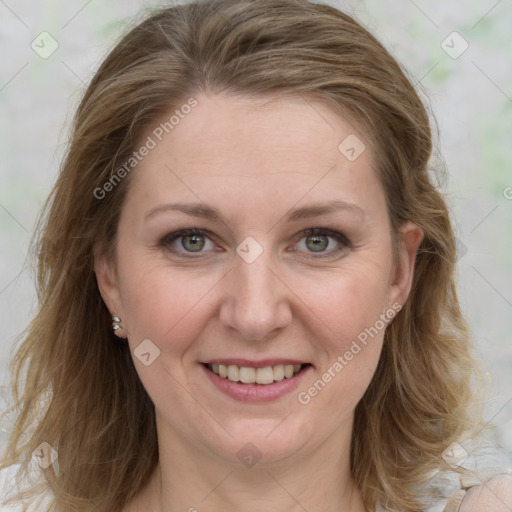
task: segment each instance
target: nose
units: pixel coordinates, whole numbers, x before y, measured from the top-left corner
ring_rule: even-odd
[[[225,291],[220,311],[220,321],[226,328],[237,330],[237,336],[244,340],[253,341],[260,341],[271,337],[291,323],[292,315],[290,304],[290,290],[283,282],[277,272],[272,265],[272,255],[264,251],[255,261],[249,263],[239,256],[235,255],[234,269],[226,275]]]

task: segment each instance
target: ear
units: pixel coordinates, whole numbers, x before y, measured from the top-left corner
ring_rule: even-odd
[[[412,287],[417,251],[424,237],[423,230],[411,221],[407,221],[400,229],[398,236],[398,264],[395,266],[390,285],[390,305],[398,302],[401,306],[405,303]]]
[[[99,290],[103,300],[109,311],[112,316],[116,315],[123,318],[122,306],[117,274],[114,262],[107,255],[100,245],[95,245],[94,250],[94,270]]]

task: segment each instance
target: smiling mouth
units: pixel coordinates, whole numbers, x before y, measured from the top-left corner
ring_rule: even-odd
[[[233,365],[213,364],[207,363],[203,365],[213,373],[221,377],[237,383],[269,385],[293,377],[311,365],[309,364],[282,364],[258,368]]]

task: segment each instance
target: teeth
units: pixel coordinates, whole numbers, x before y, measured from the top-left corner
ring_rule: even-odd
[[[239,380],[239,367],[234,365],[229,365],[227,368],[227,375],[228,379],[234,382],[238,382]]]
[[[284,368],[284,374],[285,378],[289,378],[293,376],[294,370],[294,365],[285,365]]]
[[[274,375],[273,368],[271,367],[265,367],[261,368],[258,368],[255,373],[256,373],[256,383],[261,384],[269,384],[273,383],[274,379]]]
[[[239,380],[244,383],[252,383],[252,384],[256,382],[256,370],[255,368],[245,367],[240,367],[239,372]]]
[[[223,378],[226,378],[234,382],[241,382],[247,384],[271,384],[274,382],[281,381],[285,378],[290,378],[300,371],[303,366],[299,364],[293,365],[277,365],[260,368],[246,367],[241,367],[234,365],[227,366],[222,364],[209,364],[208,366],[211,371]]]
[[[273,367],[273,378],[275,381],[279,381],[283,380],[285,376],[284,365],[277,365]]]

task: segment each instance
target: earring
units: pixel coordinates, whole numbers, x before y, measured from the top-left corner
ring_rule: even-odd
[[[112,315],[112,327],[115,335],[120,338],[125,339],[127,339],[120,335],[123,328],[120,324],[121,320],[118,316],[114,315],[113,317]]]

